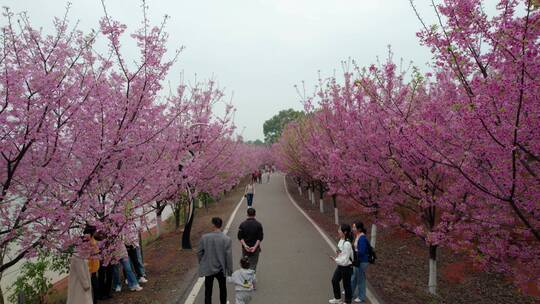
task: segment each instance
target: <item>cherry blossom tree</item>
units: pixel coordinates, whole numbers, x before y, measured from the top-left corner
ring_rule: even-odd
[[[538,181],[539,116],[538,53],[539,14],[537,3],[532,1],[499,1],[493,18],[484,12],[483,1],[449,0],[435,6],[439,25],[424,28],[418,35],[423,43],[431,48],[434,54],[433,73],[422,74],[413,68],[409,75],[403,74],[391,60],[379,66],[346,68],[344,80],[332,78],[322,81],[314,97],[305,100],[310,119],[320,128],[312,128],[314,135],[293,139],[285,132],[281,140],[279,163],[283,169],[297,177],[304,169],[309,177],[317,177],[327,182],[332,193],[339,193],[358,203],[361,210],[375,213],[379,222],[400,227],[422,238],[429,247],[430,259],[429,291],[435,292],[436,247],[443,245],[471,255],[480,266],[507,274],[518,282],[538,282],[539,260]],[[309,172],[306,165],[318,161],[319,173]]]
[[[77,29],[69,29],[68,17],[54,20],[55,30],[51,36],[34,29],[25,15],[16,16],[6,9],[4,15],[8,21],[2,31],[0,91],[0,139],[2,148],[0,162],[0,185],[2,190],[0,198],[0,275],[21,260],[32,257],[38,249],[65,252],[77,247],[79,252],[85,251],[80,234],[86,224],[93,224],[110,236],[102,245],[101,256],[107,261],[111,261],[111,254],[126,236],[136,235],[152,206],[177,199],[185,193],[204,191],[213,193],[232,188],[250,168],[241,161],[248,150],[233,136],[232,107],[227,104],[225,116],[214,115],[213,105],[224,95],[213,81],[178,86],[176,94],[164,98],[162,83],[179,55],[179,50],[167,59],[166,17],[159,26],[151,26],[146,16],[147,7],[143,5],[144,18],[141,27],[131,35],[139,49],[139,59],[129,64],[121,43],[127,27],[105,13],[100,22],[100,34],[108,43],[108,49],[101,53],[94,48],[96,33],[85,34]],[[19,27],[15,26],[14,18],[19,18]]]
[[[459,247],[473,255],[476,261],[489,268],[507,273],[521,282],[533,280],[538,284],[538,274],[540,270],[540,223],[539,219],[540,171],[540,136],[538,132],[540,104],[538,75],[540,66],[538,37],[540,32],[538,1],[498,1],[495,14],[486,14],[483,1],[444,1],[435,7],[439,24],[429,27],[424,24],[424,29],[418,34],[423,44],[431,48],[434,55],[434,67],[437,83],[432,86],[431,94],[441,105],[424,115],[427,119],[420,143],[431,149],[437,157],[433,158],[459,174],[452,192],[467,194],[467,203],[463,208],[467,220],[453,227],[463,236],[458,242]],[[440,127],[436,128],[431,125],[436,121]],[[443,110],[453,114],[445,116]]]
[[[28,17],[23,14],[17,17],[6,8],[3,14],[8,24],[2,28],[2,44],[0,48],[1,83],[0,88],[2,103],[0,107],[0,144],[2,148],[0,162],[0,183],[1,187],[0,202],[1,229],[0,234],[0,278],[6,270],[28,255],[32,255],[36,249],[52,242],[56,236],[62,236],[71,225],[71,221],[63,219],[65,205],[51,196],[57,186],[56,180],[61,177],[67,166],[67,162],[62,156],[69,147],[66,143],[66,137],[86,105],[90,103],[98,83],[105,78],[105,67],[94,65],[95,58],[92,52],[95,34],[85,35],[76,29],[69,29],[68,17],[54,20],[54,34],[46,35],[33,28]]]

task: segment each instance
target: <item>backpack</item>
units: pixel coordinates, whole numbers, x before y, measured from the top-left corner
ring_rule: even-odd
[[[377,258],[376,254],[374,250],[369,241],[368,239],[367,242],[367,248],[368,262],[371,264],[375,264],[375,262]]]

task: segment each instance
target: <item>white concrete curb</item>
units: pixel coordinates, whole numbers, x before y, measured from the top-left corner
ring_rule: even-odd
[[[204,283],[204,278],[200,277],[196,282],[193,287],[191,291],[187,297],[184,303],[185,304],[191,304],[195,303],[196,298],[202,287]],[[244,199],[244,197],[242,197],[242,198],[237,204],[227,223],[223,232],[227,234],[238,211]]]
[[[284,176],[284,186],[287,194],[290,200],[293,204],[307,219],[315,228],[320,234],[322,237],[327,243],[331,249],[333,252],[336,246],[334,243],[326,234],[316,223],[297,203],[294,199],[289,192],[286,181],[286,176]],[[366,288],[366,295],[371,304],[380,304],[380,303],[375,297],[369,288]]]

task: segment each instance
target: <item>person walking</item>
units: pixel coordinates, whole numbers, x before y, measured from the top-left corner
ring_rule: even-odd
[[[242,250],[243,256],[247,257],[250,263],[250,269],[256,270],[261,249],[260,245],[263,240],[264,235],[263,230],[262,224],[255,219],[256,215],[256,210],[253,208],[247,208],[247,214],[248,218],[240,224],[238,231],[238,239],[242,246]]]
[[[68,283],[68,287],[67,304],[93,304],[91,276],[88,266],[87,256],[81,252],[75,252],[70,259],[70,263]],[[83,248],[90,240],[91,236],[91,232],[86,229],[83,233],[83,243],[80,248]]]
[[[262,184],[262,173],[260,169],[258,169],[256,174],[257,176],[257,183]]]
[[[254,171],[252,174],[252,182],[257,182],[257,171]]]
[[[334,304],[340,304],[344,302],[341,299],[341,291],[339,283],[342,281],[345,292],[345,303],[349,304],[352,302],[351,281],[352,271],[353,273],[352,262],[354,258],[354,254],[351,242],[352,242],[352,237],[351,226],[347,224],[342,224],[338,230],[339,237],[340,239],[338,243],[336,252],[338,256],[332,256],[330,257],[337,265],[336,269],[331,280],[333,289],[334,298],[329,300],[329,303]]]
[[[353,224],[353,232],[355,236],[354,244],[354,248],[356,256],[358,262],[358,266],[353,266],[353,274],[351,282],[352,286],[352,294],[355,303],[366,303],[366,270],[369,264],[368,259],[368,255],[367,251],[368,245],[368,241],[366,235],[366,230],[363,223],[359,221]]]
[[[223,223],[222,219],[218,217],[214,217],[211,221],[213,231],[205,234],[201,237],[197,250],[197,255],[199,263],[199,276],[205,277],[205,304],[212,304],[212,292],[214,278],[218,281],[220,293],[220,304],[227,304],[226,276],[232,275],[232,242],[230,238],[222,232],[221,228]]]
[[[246,186],[245,191],[245,195],[247,202],[248,209],[249,208],[251,208],[253,204],[253,200],[255,193],[255,187],[253,181]]]
[[[270,183],[271,173],[271,171],[269,167],[266,171],[267,175],[266,174],[267,180],[266,178],[266,183]]]
[[[240,261],[241,269],[236,270],[232,275],[232,276],[227,278],[227,282],[235,284],[235,304],[247,304],[251,302],[253,291],[255,290],[256,278],[254,270],[250,269],[250,265],[248,257],[243,257]]]

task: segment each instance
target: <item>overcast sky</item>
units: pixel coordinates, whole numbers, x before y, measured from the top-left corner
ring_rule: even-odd
[[[424,67],[431,57],[428,49],[419,45],[416,33],[420,29],[420,24],[411,8],[408,0],[148,0],[150,21],[154,24],[160,23],[165,13],[171,17],[166,28],[170,35],[169,44],[171,51],[181,46],[186,47],[175,67],[171,70],[169,79],[173,84],[178,83],[179,75],[183,71],[186,79],[193,79],[196,73],[198,79],[214,77],[225,90],[228,98],[232,97],[237,110],[235,122],[246,140],[263,139],[262,123],[281,110],[288,108],[302,109],[300,99],[293,85],[305,82],[307,90],[311,92],[315,85],[319,69],[324,77],[341,72],[341,61],[351,58],[363,65],[368,65],[376,61],[377,56],[386,57],[387,46],[391,45],[397,59],[402,58],[407,62],[413,60],[417,66]],[[1,6],[8,6],[15,12],[27,11],[34,25],[50,30],[53,16],[62,16],[67,2],[63,0],[0,0]],[[98,29],[98,20],[104,15],[100,0],[72,0],[71,20],[80,20],[80,30]],[[142,14],[139,0],[106,0],[109,14],[128,26],[128,30],[133,31],[140,25]],[[415,0],[416,4],[428,23],[433,23],[433,14],[429,0]],[[135,47],[126,43],[126,51],[135,53]]]

